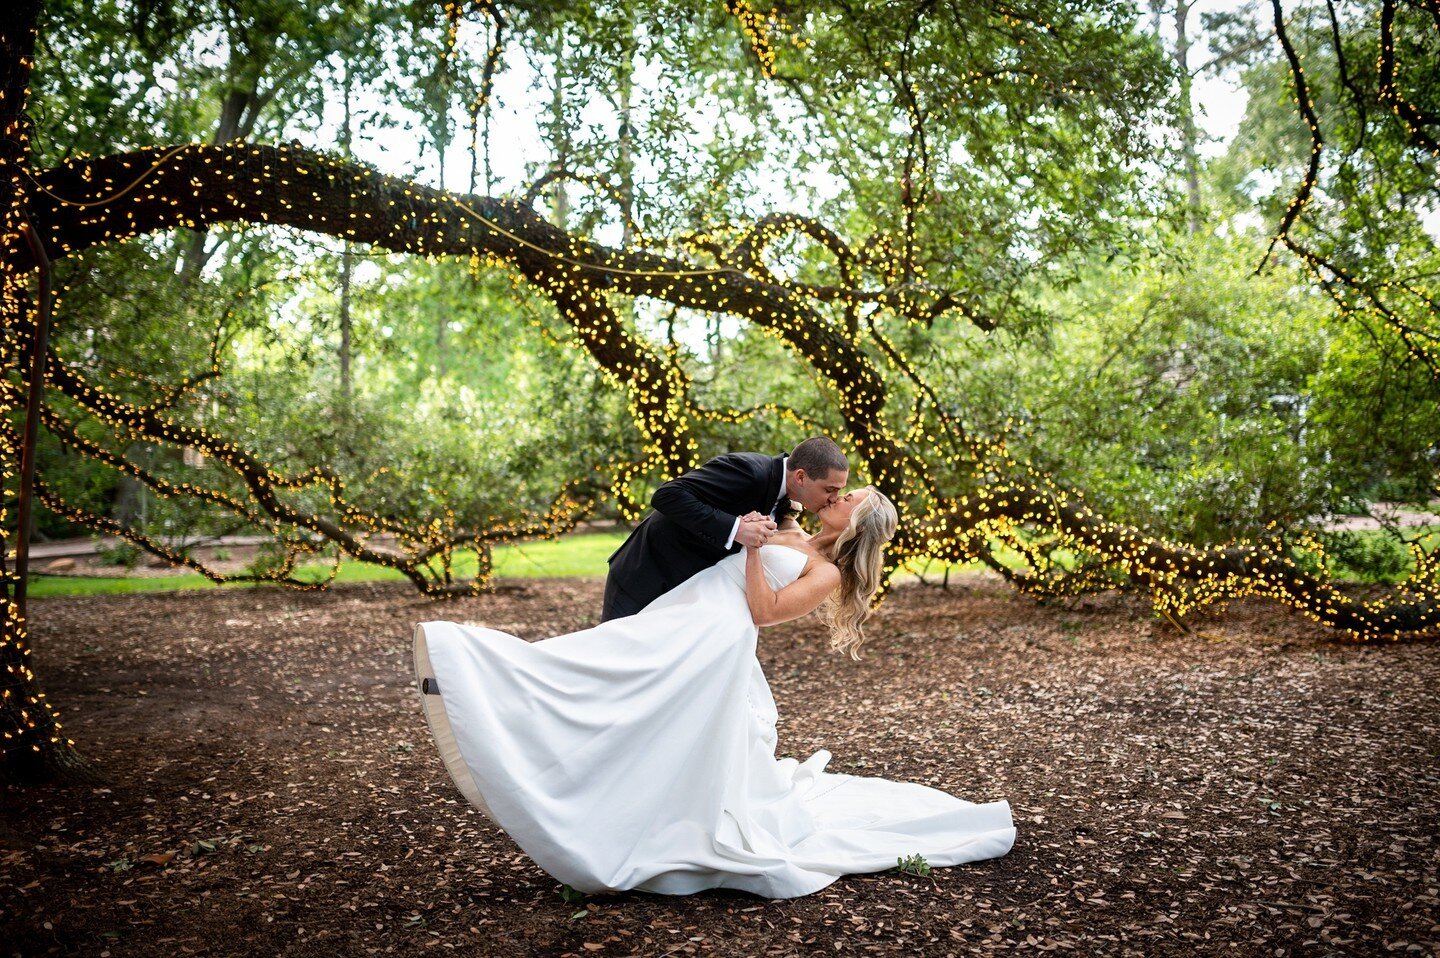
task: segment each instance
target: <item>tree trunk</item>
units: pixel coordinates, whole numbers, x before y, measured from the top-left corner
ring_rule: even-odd
[[[436,378],[443,378],[448,370],[446,343],[446,338],[448,318],[448,313],[440,312],[435,315],[435,329],[434,346],[436,359],[433,371]]]
[[[8,183],[0,213],[0,317],[6,377],[29,378],[27,360],[36,329],[37,304],[29,292],[34,257],[25,245],[20,226],[28,219],[29,180],[21,171],[28,166],[30,121],[25,113],[41,0],[11,0],[0,18],[0,182]],[[11,573],[4,560],[15,540],[30,533],[2,509],[0,519],[17,522],[16,529],[0,523],[0,581],[3,585],[4,622],[0,630],[0,781],[25,782],[49,780],[78,781],[92,778],[88,764],[73,750],[72,743],[60,733],[61,726],[32,669],[24,612],[13,599]],[[23,442],[8,427],[0,438],[4,477],[0,489],[9,498],[9,478],[19,476]],[[18,408],[8,401],[0,410],[0,419],[10,422]],[[37,225],[36,234],[59,253],[64,249]]]
[[[0,640],[0,783],[21,784],[55,783],[72,784],[94,784],[104,780],[98,769],[75,750],[73,741],[64,736],[57,712],[42,692],[33,669],[25,622],[16,606],[6,598],[7,611]]]
[[[634,211],[633,154],[632,100],[634,57],[628,44],[625,58],[619,67],[620,73],[618,77],[620,117],[618,145],[618,185],[622,226],[621,247],[629,247],[635,240],[633,233]]]
[[[353,266],[353,256],[350,242],[347,238],[344,242],[341,263],[339,321],[340,329],[340,338],[338,350],[340,405],[342,412],[348,416],[352,403],[351,360],[352,344],[351,289]]]
[[[1182,158],[1187,196],[1187,229],[1193,235],[1200,233],[1203,209],[1200,188],[1198,146],[1198,133],[1195,120],[1192,90],[1192,74],[1189,65],[1189,54],[1192,43],[1188,34],[1188,17],[1194,6],[1186,0],[1177,0],[1174,12],[1174,23],[1176,31],[1175,61],[1179,75],[1180,89],[1179,102]]]
[[[241,135],[242,125],[245,121],[245,112],[255,98],[254,91],[236,88],[231,88],[222,100],[220,116],[212,142],[217,144],[228,142]],[[205,265],[218,247],[218,243],[206,250],[207,232],[193,229],[183,234],[182,266],[180,272],[185,288],[193,287]],[[232,53],[231,76],[235,75],[234,53]]]
[[[352,393],[351,376],[352,323],[351,310],[351,287],[353,267],[353,254],[350,240],[346,237],[343,241],[341,264],[339,314],[340,340],[338,349],[340,404],[342,415],[348,416],[351,410]],[[351,74],[347,64],[343,88],[344,114],[341,135],[341,149],[347,159],[351,157],[352,129],[351,96],[352,90]]]
[[[560,135],[554,138],[557,145],[556,165],[558,169],[565,170],[569,162],[569,138],[566,132],[568,128],[565,121],[563,91],[563,62],[564,42],[562,37],[557,40],[552,96],[552,121]],[[552,222],[562,230],[568,229],[569,213],[569,201],[565,176],[556,177],[552,187],[551,198]]]

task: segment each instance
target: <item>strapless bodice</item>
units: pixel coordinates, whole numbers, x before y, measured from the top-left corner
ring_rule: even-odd
[[[780,590],[792,583],[798,578],[809,560],[809,553],[795,547],[776,543],[771,543],[760,547],[760,556],[767,580],[772,589]],[[727,557],[718,564],[728,578],[744,587],[745,583],[746,549]]]

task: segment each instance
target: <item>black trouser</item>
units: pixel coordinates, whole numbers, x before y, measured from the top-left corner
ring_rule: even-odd
[[[619,585],[617,576],[612,573],[607,577],[604,593],[601,622],[613,619],[633,615],[641,610],[645,604],[636,599],[623,590]]]

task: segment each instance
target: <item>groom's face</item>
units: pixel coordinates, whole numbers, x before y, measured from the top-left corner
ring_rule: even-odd
[[[848,470],[831,470],[822,477],[809,476],[804,469],[796,469],[787,482],[787,496],[799,502],[805,510],[813,514],[836,501],[848,480]]]

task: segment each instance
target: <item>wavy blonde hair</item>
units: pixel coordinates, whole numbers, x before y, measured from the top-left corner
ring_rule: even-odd
[[[899,521],[895,505],[874,486],[864,486],[869,493],[852,512],[849,525],[840,535],[834,545],[834,560],[841,573],[841,583],[824,604],[824,617],[831,630],[831,648],[849,653],[852,659],[860,659],[858,651],[865,641],[862,625],[871,613],[871,598],[880,586],[884,568],[884,546],[894,535]]]

